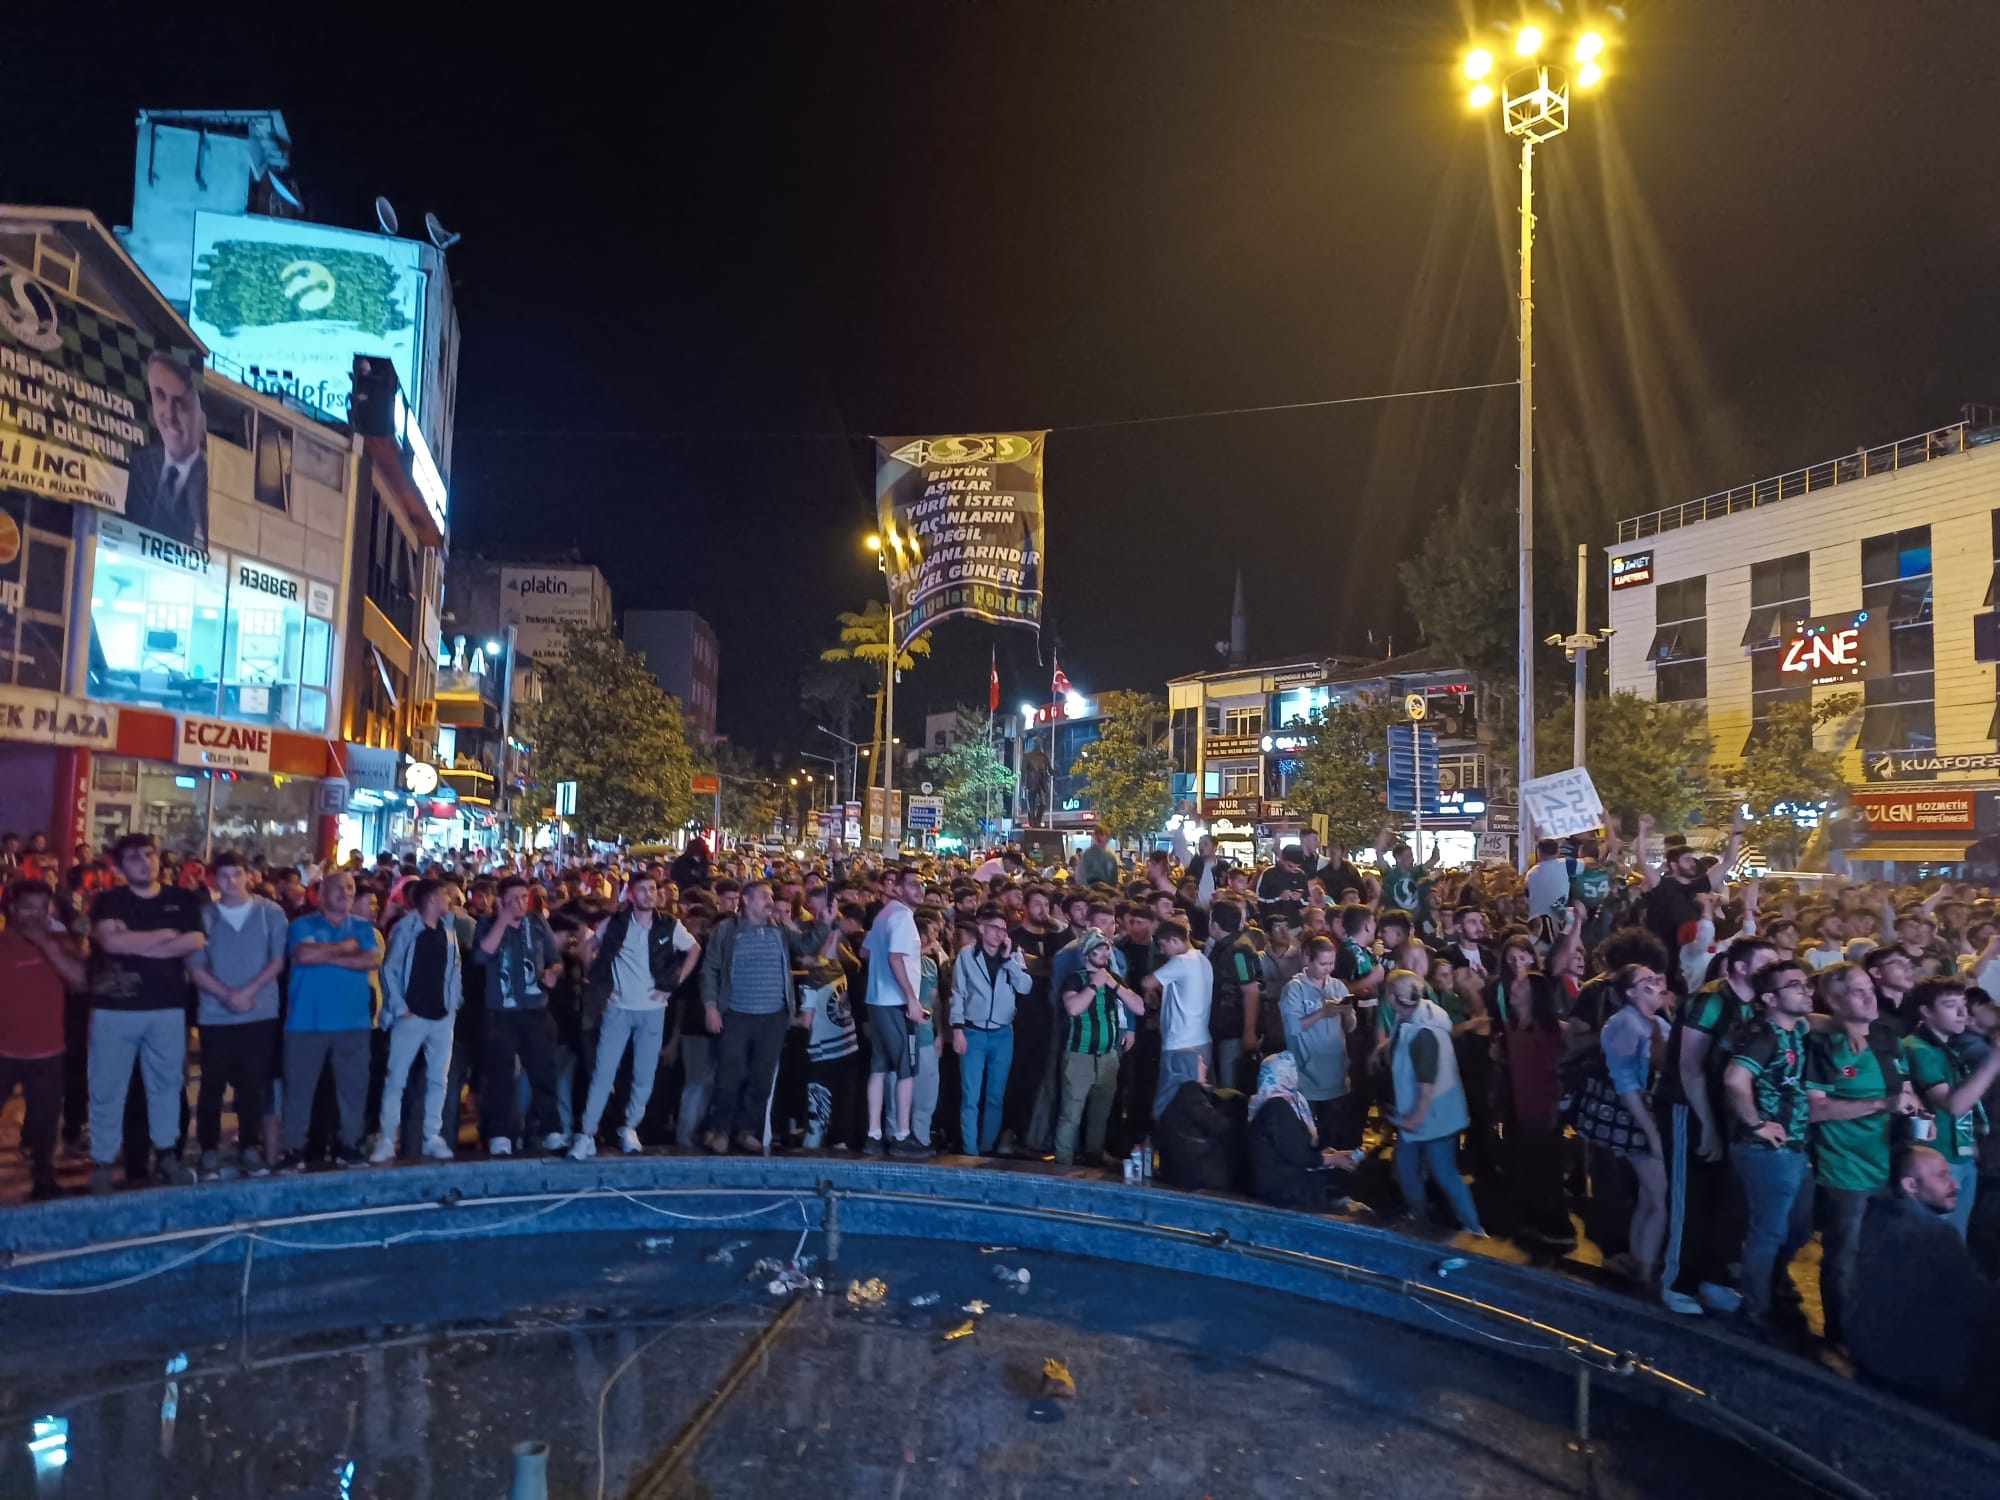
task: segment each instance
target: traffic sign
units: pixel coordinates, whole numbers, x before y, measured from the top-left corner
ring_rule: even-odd
[[[715,796],[720,794],[720,776],[714,773],[696,773],[691,776],[691,793],[697,796]]]
[[[907,828],[913,832],[935,833],[941,829],[942,822],[943,798],[935,796],[913,796],[908,799],[905,808],[905,820]]]
[[[1427,701],[1424,694],[1419,692],[1413,692],[1406,695],[1404,705],[1407,716],[1414,721],[1422,721],[1427,715]]]
[[[1436,731],[1411,724],[1391,725],[1388,730],[1388,807],[1395,812],[1417,812],[1434,817],[1439,814],[1439,766]]]

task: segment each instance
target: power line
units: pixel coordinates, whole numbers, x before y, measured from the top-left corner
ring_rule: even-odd
[[[705,429],[460,428],[457,436],[529,439],[569,439],[659,441],[735,439],[868,442],[869,435],[848,431]],[[1043,429],[1051,434],[1202,420],[1221,417],[1315,409],[1512,388],[1519,382],[1509,380],[1305,401],[1059,425]]]

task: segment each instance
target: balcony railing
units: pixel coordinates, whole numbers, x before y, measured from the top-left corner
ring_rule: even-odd
[[[1869,477],[1913,467],[2000,439],[2000,407],[1969,404],[1963,408],[1960,422],[1781,474],[1640,516],[1619,521],[1616,541],[1625,543]]]

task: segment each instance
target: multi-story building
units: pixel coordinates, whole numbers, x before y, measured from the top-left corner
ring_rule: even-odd
[[[1448,863],[1469,863],[1477,854],[1477,834],[1495,826],[1488,816],[1488,761],[1478,742],[1478,683],[1473,673],[1421,650],[1370,664],[1352,658],[1302,656],[1221,668],[1174,678],[1168,684],[1176,822],[1190,842],[1212,833],[1226,857],[1257,860],[1307,826],[1284,802],[1300,767],[1300,752],[1313,742],[1312,716],[1331,705],[1360,698],[1399,704],[1415,693],[1426,699],[1427,723],[1437,729],[1443,814],[1425,821],[1425,858],[1435,841]]]
[[[1820,731],[1820,747],[1839,752],[1857,816],[1835,821],[1833,843],[1863,872],[1908,874],[1965,863],[1969,845],[2000,828],[2000,715],[1993,662],[2000,656],[1995,610],[2000,576],[2000,422],[1992,408],[1969,408],[1955,424],[1621,522],[1610,559],[1611,689],[1700,707],[1713,742],[1716,771],[1725,782],[1778,704],[1854,695],[1856,711],[1832,718]]]
[[[623,621],[623,638],[627,646],[642,657],[663,690],[680,702],[689,733],[707,742],[715,739],[719,672],[719,643],[711,624],[692,610],[626,610]]]

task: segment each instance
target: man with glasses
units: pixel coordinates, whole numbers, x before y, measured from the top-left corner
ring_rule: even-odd
[[[1813,1195],[1807,1154],[1809,1102],[1805,1081],[1807,1019],[1812,1007],[1812,974],[1802,963],[1784,959],[1760,969],[1752,979],[1760,1014],[1737,1035],[1723,1074],[1732,1163],[1747,1202],[1748,1222],[1739,1269],[1740,1317],[1754,1333],[1769,1335],[1775,1310],[1782,1312],[1793,1329],[1804,1330],[1799,1295],[1788,1273],[1791,1261],[1811,1236]]]

